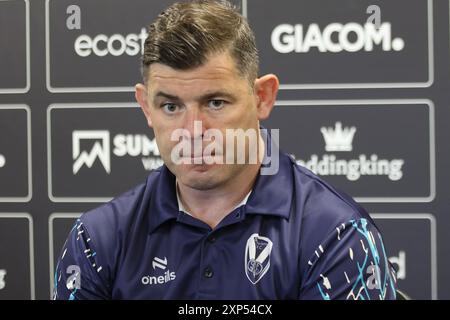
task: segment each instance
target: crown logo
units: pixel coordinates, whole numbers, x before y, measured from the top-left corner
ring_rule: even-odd
[[[336,122],[335,128],[329,127],[321,127],[321,132],[324,138],[326,144],[325,148],[327,152],[348,151],[352,151],[352,144],[354,136],[356,132],[356,127],[349,127],[343,128],[341,122]]]

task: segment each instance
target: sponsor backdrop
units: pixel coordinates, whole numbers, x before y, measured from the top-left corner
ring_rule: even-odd
[[[450,108],[449,0],[281,0],[275,1],[235,0],[255,30],[261,57],[261,73],[275,73],[280,77],[281,89],[273,116],[263,124],[270,128],[280,128],[280,143],[297,161],[358,200],[373,216],[384,234],[389,257],[398,270],[399,286],[414,299],[450,299],[450,233],[450,148],[448,144]],[[162,163],[154,138],[134,100],[133,87],[140,79],[140,57],[148,23],[172,1],[123,0],[0,0],[0,299],[49,299],[55,262],[69,230],[80,214],[109,200],[144,180],[147,174]]]

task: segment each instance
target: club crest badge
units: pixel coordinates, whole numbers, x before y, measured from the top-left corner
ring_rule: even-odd
[[[256,233],[251,235],[247,241],[245,252],[245,271],[247,277],[251,283],[256,284],[266,274],[270,267],[270,257],[273,245],[272,241],[269,238],[260,236]]]

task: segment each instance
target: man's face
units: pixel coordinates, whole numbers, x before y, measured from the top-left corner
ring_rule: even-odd
[[[205,141],[203,134],[210,129],[217,129],[222,133],[223,141],[223,154],[215,154],[215,159],[221,158],[225,163],[227,158],[226,137],[226,129],[252,129],[258,132],[259,124],[257,105],[257,98],[249,84],[248,80],[240,75],[232,58],[227,53],[211,55],[205,64],[194,69],[186,70],[178,70],[162,64],[152,64],[149,71],[146,98],[147,110],[146,115],[149,125],[153,127],[157,143],[162,157],[166,165],[181,183],[192,188],[202,190],[213,189],[225,184],[248,168],[249,164],[235,164],[222,163],[206,164],[202,155],[195,152],[194,145],[202,145],[204,150],[212,141]],[[191,154],[182,154],[190,164],[176,164],[172,156],[172,151],[181,140],[173,141],[172,135],[176,129],[184,129],[185,135],[183,143],[193,146]],[[240,152],[248,153],[248,139],[245,148],[241,150],[234,148],[236,156]],[[201,127],[194,128],[195,121],[201,121]]]

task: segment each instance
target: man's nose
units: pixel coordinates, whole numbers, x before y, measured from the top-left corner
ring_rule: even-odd
[[[183,127],[189,134],[191,139],[202,139],[206,128],[205,117],[200,108],[196,107],[188,107],[185,114]]]

